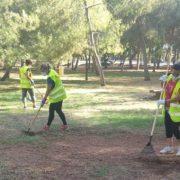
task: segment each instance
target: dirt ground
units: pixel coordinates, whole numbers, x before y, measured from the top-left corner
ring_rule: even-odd
[[[29,180],[33,179],[38,180],[95,180],[154,180],[180,180],[180,157],[173,155],[163,156],[159,154],[159,150],[165,145],[165,139],[162,135],[154,136],[153,141],[154,149],[155,153],[150,153],[144,154],[142,151],[150,138],[148,138],[149,128],[147,133],[135,130],[123,130],[109,127],[105,129],[96,126],[84,127],[79,123],[72,125],[68,131],[61,133],[58,128],[52,129],[48,132],[37,132],[33,138],[37,138],[37,141],[30,142],[18,141],[19,136],[22,139],[25,134],[21,132],[18,126],[22,126],[23,121],[32,119],[32,114],[27,117],[24,114],[7,116],[6,114],[6,121],[2,119],[2,124],[0,134],[1,140],[5,139],[6,135],[11,137],[15,133],[17,142],[13,144],[9,143],[0,144],[0,180]],[[79,110],[73,111],[74,122],[78,118],[83,120],[85,114],[92,113],[96,110],[111,110],[115,112],[121,110],[130,110],[136,107],[137,109],[142,107],[149,109],[154,109],[154,103],[147,101],[146,104],[137,100],[145,96],[150,89],[160,85],[158,81],[146,82],[142,85],[142,81],[134,81],[134,79],[121,78],[119,87],[116,81],[110,78],[109,85],[105,89],[97,89],[100,91],[119,93],[125,91],[123,87],[130,84],[129,89],[133,94],[127,97],[125,96],[120,99],[119,96],[115,97],[107,96],[104,102],[94,108],[90,105],[85,105]],[[74,91],[74,88],[68,91],[72,94],[75,93],[81,93],[81,96],[88,93],[88,89],[79,90]],[[17,128],[10,124],[14,121],[18,121]],[[10,107],[12,111],[16,111],[18,107],[18,103],[15,107]],[[0,111],[3,112],[6,107],[2,106]],[[14,86],[13,83],[7,87],[11,88]],[[38,119],[46,119],[45,115]],[[135,87],[138,92],[134,94]],[[92,89],[90,94],[96,90]],[[8,124],[8,129],[4,126]],[[76,104],[75,99],[72,102]],[[108,106],[111,101],[111,107]],[[113,89],[110,85],[113,84]],[[3,123],[6,123],[3,127]],[[122,107],[121,100],[123,104]]]
[[[77,180],[84,179],[93,179],[124,180],[145,179],[149,180],[161,179],[163,180],[168,179],[180,179],[180,158],[175,157],[175,155],[167,156],[161,156],[157,153],[164,143],[163,139],[158,138],[159,142],[155,139],[153,143],[157,156],[148,156],[152,154],[147,154],[147,156],[142,155],[142,150],[147,142],[148,138],[145,136],[140,134],[136,134],[132,132],[118,131],[104,135],[105,130],[101,130],[88,128],[70,128],[69,130],[61,134],[60,138],[54,137],[54,132],[50,131],[45,133],[37,133],[36,136],[41,136],[47,140],[47,145],[46,143],[42,149],[42,145],[36,144],[20,144],[12,146],[1,146],[0,150],[1,158],[6,164],[5,170],[1,174],[0,179],[36,179],[40,180],[49,179]]]

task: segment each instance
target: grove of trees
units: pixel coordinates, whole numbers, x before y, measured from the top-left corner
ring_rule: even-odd
[[[76,66],[79,59],[86,59],[86,73],[89,68],[89,61],[93,62],[93,66],[96,73],[100,75],[101,85],[105,85],[104,76],[101,66],[100,58],[107,54],[111,54],[111,57],[116,57],[121,59],[122,69],[125,61],[129,61],[129,68],[132,68],[132,60],[137,59],[137,69],[139,69],[141,59],[143,60],[144,76],[144,80],[150,80],[148,68],[148,62],[154,62],[154,69],[159,68],[159,64],[162,58],[167,62],[179,60],[180,48],[180,0],[89,0],[25,0],[1,0],[0,7],[0,59],[3,63],[5,72],[1,80],[5,80],[8,76],[13,66],[18,62],[30,58],[35,59],[38,64],[45,61],[55,64],[65,62],[72,62],[76,59]]]

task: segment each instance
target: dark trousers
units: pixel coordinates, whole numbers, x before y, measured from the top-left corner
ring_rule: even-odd
[[[175,139],[180,139],[179,124],[174,123],[171,119],[170,115],[169,115],[168,111],[165,111],[165,123],[166,137],[168,138],[172,138],[174,136],[177,138]]]
[[[49,107],[49,116],[47,125],[50,126],[54,118],[54,116],[55,110],[61,119],[63,123],[63,125],[67,125],[66,119],[64,113],[62,111],[62,105],[63,101],[62,101],[55,103],[51,103]]]
[[[31,101],[34,102],[35,102],[35,97],[34,90],[30,88],[29,89],[25,88],[23,88],[22,91],[22,100],[24,104],[25,100],[25,99],[27,95],[27,91],[28,92],[31,98]]]

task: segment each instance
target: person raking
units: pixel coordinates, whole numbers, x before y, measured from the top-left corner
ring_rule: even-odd
[[[163,99],[158,101],[158,106],[161,105],[163,105],[163,111],[165,127],[166,135],[167,146],[166,146],[159,152],[162,154],[176,153],[177,156],[180,156],[180,143],[175,150],[174,137],[179,141],[180,139],[180,134],[179,130],[180,122],[180,62],[176,62],[172,67],[172,74],[168,75],[166,79],[164,91],[164,97]]]
[[[41,104],[42,108],[46,102],[47,99],[47,97],[50,104],[49,107],[49,115],[47,124],[42,128],[46,131],[49,130],[49,129],[54,118],[54,114],[56,112],[59,116],[63,123],[64,124],[60,127],[62,131],[63,130],[66,130],[68,127],[66,120],[66,118],[62,110],[62,107],[63,101],[66,97],[66,92],[61,80],[59,77],[59,76],[55,70],[53,70],[49,64],[44,64],[41,66],[41,70],[43,74],[43,75],[47,75],[47,87],[46,92],[42,100]]]

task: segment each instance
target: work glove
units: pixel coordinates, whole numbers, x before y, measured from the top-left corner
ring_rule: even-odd
[[[160,77],[159,80],[163,82],[166,82],[167,78],[167,75],[164,75]]]
[[[45,98],[43,98],[41,102],[41,107],[43,107],[46,102],[47,99]]]
[[[163,99],[161,99],[157,101],[157,106],[159,107],[161,105],[165,105],[165,100]]]

